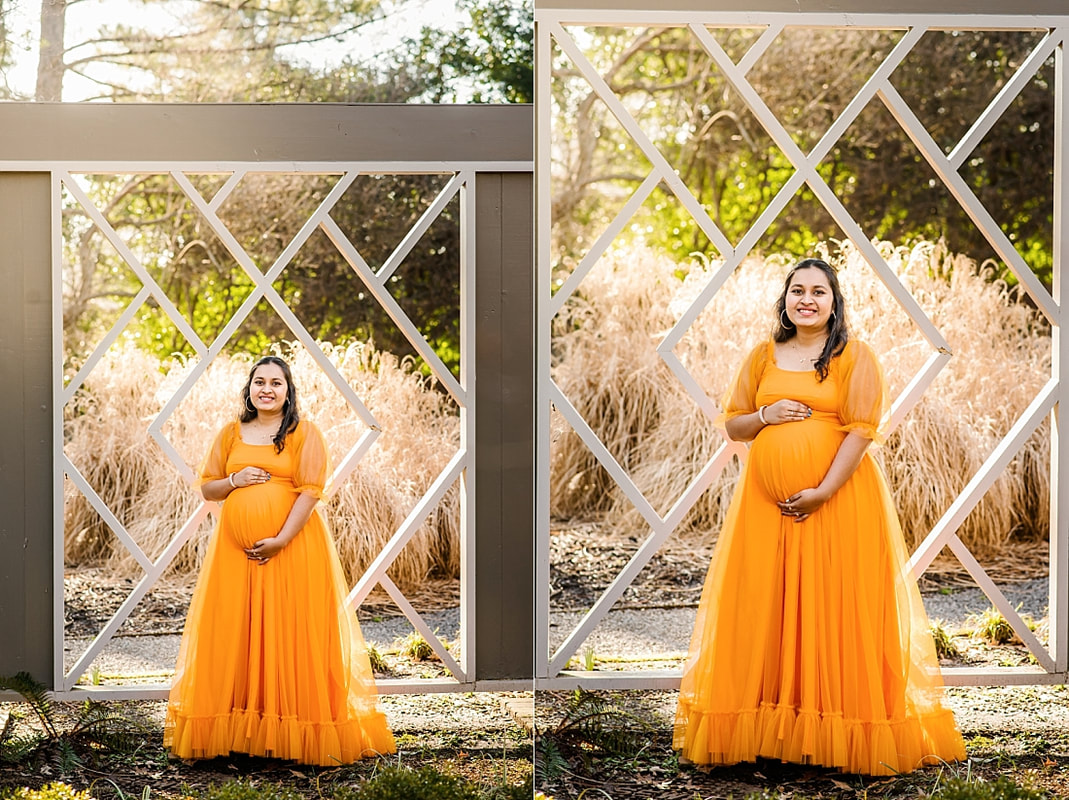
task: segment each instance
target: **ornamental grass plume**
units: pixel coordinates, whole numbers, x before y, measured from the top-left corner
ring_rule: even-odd
[[[1050,375],[1050,333],[1040,314],[967,258],[950,254],[942,244],[923,242],[908,248],[879,243],[880,252],[948,341],[953,355],[922,399],[876,453],[886,470],[908,543],[914,548],[934,525]],[[664,515],[725,440],[665,364],[655,349],[719,266],[697,258],[683,264],[645,249],[606,253],[554,320],[552,377],[660,515]],[[771,308],[791,261],[785,257],[749,258],[729,277],[673,351],[698,385],[717,405],[750,347],[769,336],[773,322]],[[892,399],[904,389],[934,350],[855,248],[846,244],[825,255],[839,270],[852,335],[872,345],[884,366]],[[1045,421],[967,519],[958,534],[979,558],[992,558],[1011,535],[1040,538],[1047,536],[1049,493],[1049,424]],[[634,504],[609,476],[577,434],[564,424],[551,445],[551,505],[558,520],[604,518],[611,529],[632,537],[649,528]],[[677,531],[710,543],[719,530],[740,466],[734,458],[690,511]]]
[[[383,431],[347,479],[341,482],[323,507],[348,576],[355,582],[459,447],[459,418],[455,405],[408,362],[360,343],[341,348],[321,343],[325,353],[375,417]],[[149,557],[154,561],[202,501],[147,431],[147,426],[193,367],[193,362],[178,358],[163,362],[131,345],[116,347],[99,363],[64,411],[64,451]],[[248,357],[217,356],[162,430],[181,456],[196,471],[221,426],[236,416],[241,390],[252,362]],[[303,347],[285,344],[276,351],[291,363],[303,417],[314,421],[326,436],[335,468],[367,428]],[[404,589],[415,589],[428,575],[455,576],[459,571],[459,493],[455,484],[422,524],[389,571],[394,581]],[[142,569],[68,477],[64,493],[65,559],[69,566],[102,565],[119,577],[139,577]],[[171,575],[182,579],[197,574],[212,525],[205,523],[173,562]]]

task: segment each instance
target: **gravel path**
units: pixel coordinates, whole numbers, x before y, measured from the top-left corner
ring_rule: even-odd
[[[696,608],[629,609],[611,612],[595,629],[579,651],[592,648],[596,656],[610,658],[627,658],[650,657],[661,659],[685,658],[695,617]],[[979,614],[993,605],[978,587],[924,595],[924,603],[930,619],[940,619],[951,630],[966,626],[969,616]],[[1047,579],[1040,579],[1001,588],[1014,607],[1038,620],[1046,614],[1048,591]],[[579,623],[584,613],[579,612],[560,612],[551,614],[550,647],[558,647]]]
[[[695,614],[694,607],[629,609],[612,611],[595,629],[578,654],[590,647],[599,658],[668,660],[681,659],[686,655]],[[165,680],[173,668],[177,655],[179,636],[171,635],[119,637],[113,640],[93,665],[103,675],[138,675],[154,681]],[[976,588],[926,594],[923,599],[930,618],[942,620],[950,630],[964,626],[970,615],[979,614],[992,604],[980,590]],[[365,619],[361,625],[366,640],[381,650],[388,649],[414,629],[404,616]],[[1005,587],[1004,591],[1011,604],[1038,620],[1045,616],[1048,590],[1046,578]],[[423,614],[428,626],[448,641],[459,637],[460,620],[458,608]],[[551,615],[551,647],[556,648],[582,619],[582,612],[556,612]],[[76,655],[84,652],[90,640],[73,638],[67,641],[67,667],[72,666]]]

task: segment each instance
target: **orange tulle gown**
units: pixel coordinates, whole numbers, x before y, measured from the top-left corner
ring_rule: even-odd
[[[696,764],[730,764],[762,757],[874,775],[908,772],[926,764],[964,759],[963,739],[950,711],[943,706],[942,679],[916,581],[906,567],[907,552],[884,476],[869,453],[845,484],[809,518],[799,523],[781,514],[775,502],[820,483],[848,432],[875,439],[884,408],[884,383],[871,348],[852,340],[841,355],[832,360],[827,378],[819,383],[815,371],[798,372],[779,368],[771,341],[752,350],[725,399],[723,420],[789,397],[814,409],[808,420],[765,426],[755,438],[729,508],[704,588],[679,697],[673,745]]]
[[[239,423],[228,425],[217,438],[201,470],[201,483],[224,477],[251,464],[266,469],[272,477],[267,483],[235,489],[227,496],[190,605],[169,700],[163,741],[175,756],[186,758],[207,758],[236,752],[288,759],[307,764],[334,765],[396,750],[393,737],[378,703],[371,667],[355,613],[344,607],[346,583],[333,541],[318,509],[288,546],[263,566],[248,559],[242,549],[280,530],[299,493],[309,492],[321,497],[327,473],[327,451],[321,434],[312,424],[302,420],[279,454],[272,445],[248,445],[241,440]]]

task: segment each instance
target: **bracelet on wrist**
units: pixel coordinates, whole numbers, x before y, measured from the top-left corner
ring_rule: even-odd
[[[234,473],[233,472],[228,475],[228,482],[230,483],[231,487],[236,489],[237,487],[234,481]]]
[[[762,424],[766,426],[769,424],[764,415],[765,408],[767,408],[767,405],[762,405],[758,411],[758,415],[760,420]]]

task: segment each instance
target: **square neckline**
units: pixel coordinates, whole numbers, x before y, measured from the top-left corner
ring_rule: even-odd
[[[781,371],[796,374],[805,374],[809,373],[813,374],[817,373],[815,367],[807,369],[795,370],[780,365],[776,356],[775,347],[776,344],[774,340],[769,340],[769,358],[773,367]]]

